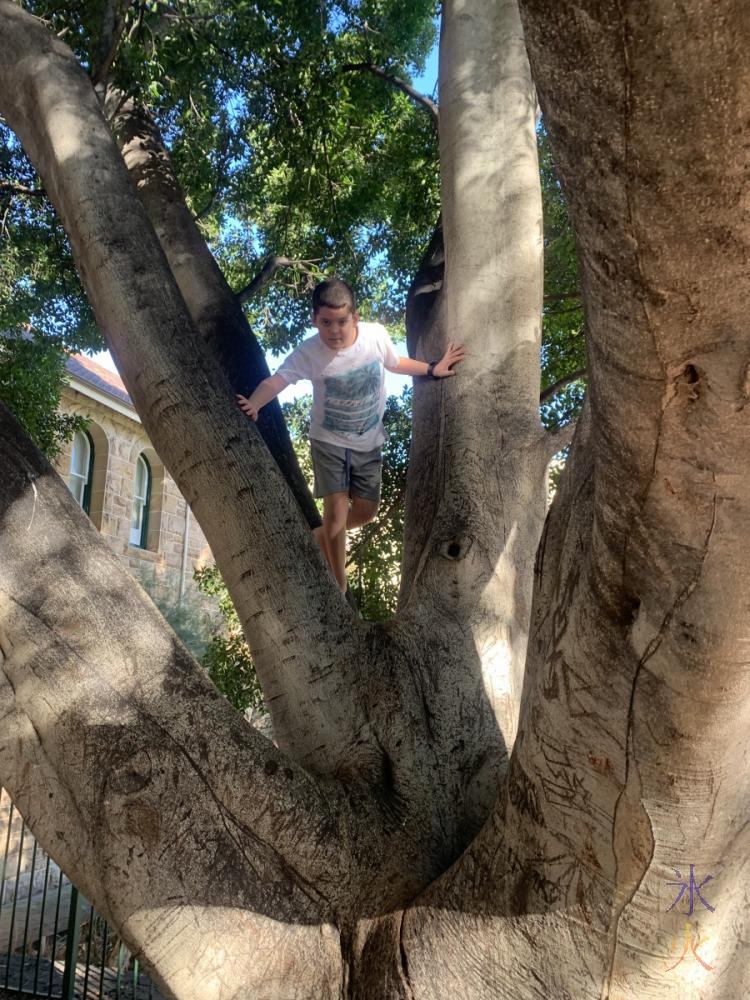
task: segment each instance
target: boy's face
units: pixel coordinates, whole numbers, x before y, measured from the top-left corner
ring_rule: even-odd
[[[359,314],[350,310],[349,306],[344,305],[340,307],[321,306],[317,311],[313,312],[312,321],[326,347],[336,351],[352,346],[356,342],[358,331],[357,326],[359,319]]]

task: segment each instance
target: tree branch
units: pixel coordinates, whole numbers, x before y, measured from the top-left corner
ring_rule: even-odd
[[[102,24],[99,42],[99,63],[92,68],[91,78],[94,87],[106,80],[122,40],[125,26],[125,14],[132,0],[104,0],[102,15]]]
[[[578,417],[574,419],[562,426],[546,433],[545,440],[545,448],[548,460],[550,461],[554,455],[571,445],[578,423]]]
[[[566,376],[565,376],[546,388],[541,392],[539,401],[541,406],[548,403],[553,397],[568,385],[586,377],[587,373],[587,369],[580,369]]]
[[[430,98],[418,91],[402,79],[371,63],[363,62],[345,64],[340,68],[345,72],[368,72],[400,90],[408,96],[416,103],[426,109],[432,117],[435,124],[439,126],[439,109],[436,103]]]
[[[108,88],[103,102],[140,199],[147,211],[187,306],[205,341],[223,368],[235,391],[248,396],[258,384],[270,374],[263,351],[249,326],[240,304],[220,270],[186,204],[157,126],[149,114],[116,89]],[[274,401],[261,410],[258,427],[311,528],[320,523],[319,515],[299,466],[278,402]]]
[[[0,192],[4,192],[21,196],[32,197],[47,197],[44,188],[32,188],[22,185],[16,184],[10,181],[0,181]]]
[[[528,232],[537,231],[542,210],[535,130],[536,97],[528,66],[520,20],[512,4],[449,4],[443,6],[440,64],[453,69],[441,76],[440,115],[442,232],[436,233],[406,306],[409,352],[426,361],[441,356],[447,341],[462,341],[468,352],[455,377],[441,382],[415,380],[400,613],[408,617],[412,608],[430,607],[435,618],[459,622],[482,651],[477,666],[491,704],[489,715],[508,748],[513,743],[526,651],[532,573],[530,565],[515,565],[512,578],[503,575],[510,565],[507,539],[492,526],[514,524],[513,554],[536,549],[545,514],[544,457],[539,446],[540,324],[543,290],[543,246],[528,239]],[[464,581],[477,600],[462,598],[456,579]],[[503,52],[503,74],[495,72],[499,51]]]
[[[313,980],[341,958],[335,931],[322,959],[321,930],[355,905],[373,863],[390,867],[393,831],[385,837],[378,804],[331,781],[318,782],[249,726],[216,690],[32,444],[12,415],[0,404],[0,671],[0,779],[38,838],[101,913],[116,925],[132,950],[144,953],[149,968],[169,995],[185,995],[176,985],[187,972],[197,985],[218,971],[201,960],[207,946],[219,948],[226,964],[241,969],[244,989],[267,971],[267,960],[257,963],[257,942],[275,926],[280,939],[287,923],[309,925],[310,933],[295,936],[300,962],[311,962]],[[194,985],[192,996],[219,996],[214,990]]]
[[[285,267],[293,267],[308,275],[318,278],[320,272],[307,266],[318,263],[319,259],[304,260],[292,259],[282,255],[274,255],[267,258],[258,274],[245,286],[235,294],[243,305],[255,298],[274,278],[279,269]]]

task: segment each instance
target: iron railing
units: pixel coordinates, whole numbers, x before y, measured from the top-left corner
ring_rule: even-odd
[[[26,997],[54,998],[58,1000],[161,1000],[161,996],[117,934],[85,899],[36,841],[4,789],[0,788],[0,954],[0,987]]]

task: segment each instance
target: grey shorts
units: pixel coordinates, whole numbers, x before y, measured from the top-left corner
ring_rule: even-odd
[[[317,499],[335,493],[344,492],[352,496],[357,496],[379,503],[382,472],[382,451],[380,447],[364,452],[311,439],[312,462],[314,474],[314,494]]]

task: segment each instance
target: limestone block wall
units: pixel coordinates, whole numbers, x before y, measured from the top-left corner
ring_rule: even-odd
[[[184,568],[185,592],[195,591],[192,575],[194,568],[212,562],[212,556],[204,535],[171,477],[156,454],[140,423],[71,387],[66,387],[61,402],[61,411],[84,416],[94,449],[90,512],[91,520],[111,547],[142,582],[156,583],[165,592],[179,593]],[[151,469],[151,488],[146,547],[130,544],[130,535],[137,462],[140,455],[144,455]],[[56,460],[56,469],[66,482],[70,469],[72,444],[67,444]]]

